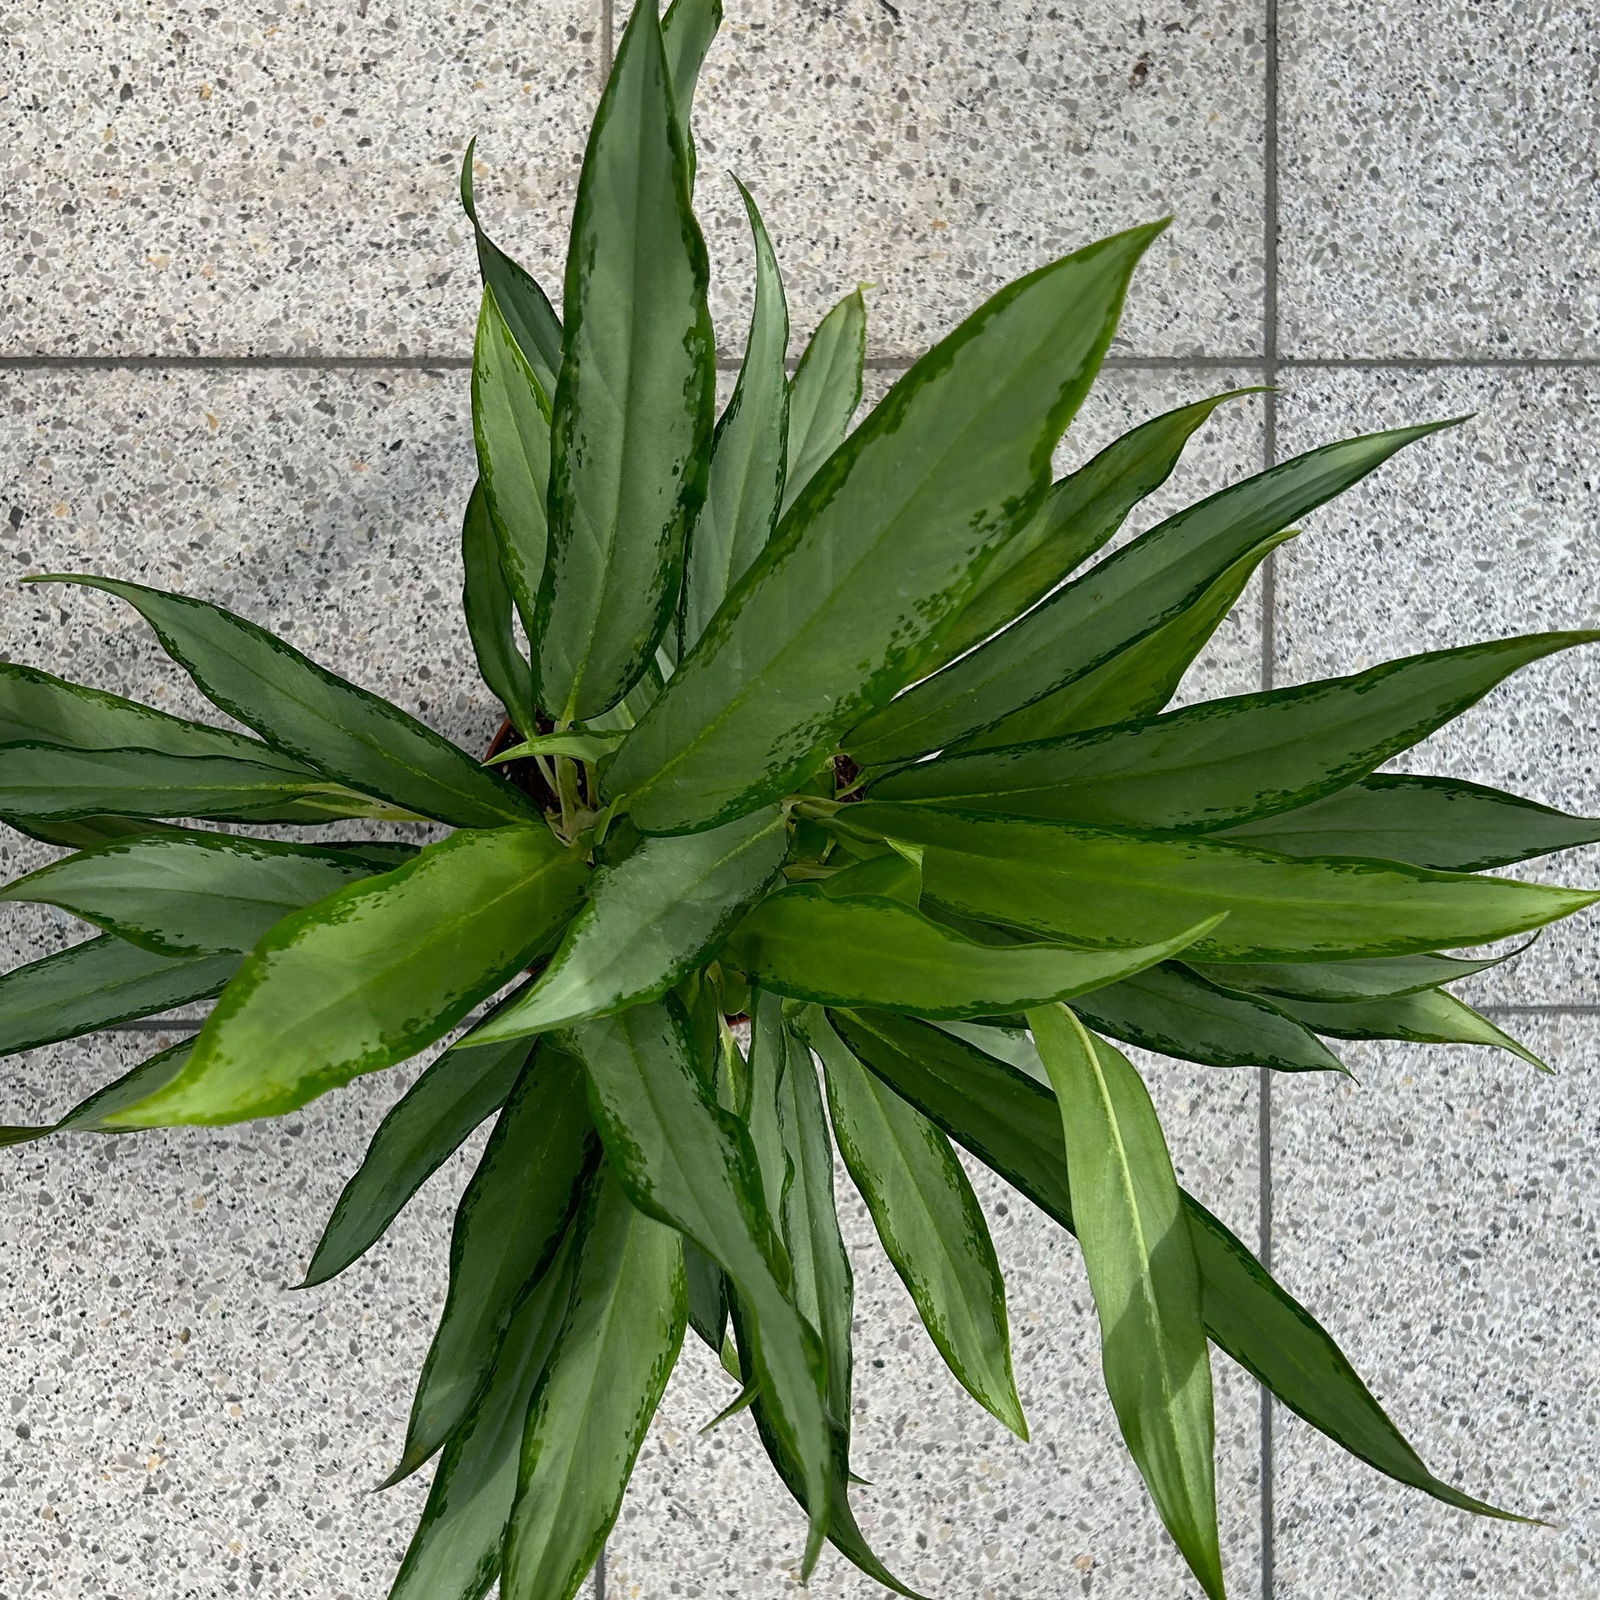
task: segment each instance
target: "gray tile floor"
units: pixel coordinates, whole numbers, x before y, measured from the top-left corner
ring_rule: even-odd
[[[744,246],[721,172],[733,166],[761,197],[795,286],[796,330],[859,278],[876,282],[874,359],[890,376],[941,324],[1010,275],[1102,230],[1171,209],[1179,220],[1149,264],[1084,433],[1241,380],[1278,385],[1226,425],[1208,465],[1242,473],[1339,434],[1431,415],[1477,414],[1312,521],[1206,670],[1212,693],[1296,680],[1467,637],[1599,620],[1600,318],[1596,160],[1600,31],[1581,0],[991,0],[733,0],[703,96],[702,207],[714,251],[733,264],[715,285],[719,327],[741,326]],[[458,737],[473,738],[488,710],[457,689],[449,526],[468,470],[461,416],[474,275],[451,184],[465,138],[480,133],[479,189],[507,244],[554,282],[582,133],[615,28],[606,0],[540,0],[531,8],[185,0],[146,11],[90,0],[65,29],[54,0],[21,0],[1,22],[5,269],[0,379],[10,525],[0,522],[0,573],[67,557],[207,593],[282,626]],[[1475,1523],[1401,1492],[1224,1383],[1224,1492],[1240,1596],[1600,1599],[1600,1353],[1595,1328],[1600,972],[1593,919],[1558,930],[1481,994],[1560,1069],[1553,1085],[1498,1057],[1394,1047],[1361,1052],[1361,1087],[1175,1074],[1158,1083],[1190,1181],[1246,1231],[1335,1330],[1438,1468],[1557,1528]],[[394,1436],[435,1283],[449,1176],[365,1277],[301,1302],[280,1292],[386,1093],[365,1090],[289,1124],[270,1147],[222,1133],[101,1160],[40,1147],[0,1178],[13,1244],[0,1274],[0,1592],[109,1600],[154,1586],[195,1599],[378,1600],[412,1506],[361,1495]],[[1092,1351],[1053,1319],[1082,1289],[1045,1234],[1006,1218],[1040,1444],[1016,1455],[956,1410],[909,1336],[895,1286],[868,1280],[867,1358],[884,1377],[866,1425],[885,1483],[910,1458],[918,1481],[873,1514],[887,1553],[935,1593],[1007,1600],[1066,1592],[1113,1600],[1189,1594],[1091,1405]],[[786,1512],[749,1487],[744,1443],[695,1437],[715,1376],[691,1373],[675,1392],[597,1595],[772,1600],[789,1593]],[[1528,673],[1414,758],[1574,809],[1600,811],[1600,663],[1572,655]],[[140,693],[163,693],[152,656],[101,605],[6,601],[0,650]],[[92,1053],[47,1052],[11,1097],[69,1098]],[[133,1186],[195,1216],[122,1221],[110,1199]],[[812,1586],[822,1600],[863,1600],[871,1589],[827,1565]],[[57,925],[7,923],[6,937],[59,938]],[[1600,851],[1566,869],[1593,882]]]

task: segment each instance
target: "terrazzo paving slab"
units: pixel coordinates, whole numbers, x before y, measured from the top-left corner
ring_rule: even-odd
[[[1284,353],[1303,357],[1600,356],[1600,205],[1594,180],[1594,153],[1600,134],[1600,34],[1589,6],[1524,0],[1376,0],[1354,7],[1327,0],[1283,0],[1278,9],[1281,67],[1281,327]]]
[[[1328,1325],[1436,1472],[1505,1507],[1552,1522],[1549,1529],[1485,1520],[1446,1508],[1348,1459],[1309,1428],[1278,1412],[1276,1460],[1277,1600],[1323,1600],[1380,1594],[1434,1600],[1493,1594],[1525,1600],[1584,1600],[1600,1592],[1600,1481],[1594,1449],[1600,1430],[1600,1357],[1593,1334],[1600,1314],[1600,1200],[1594,1181],[1600,1113],[1600,1021],[1564,1016],[1524,1024],[1533,1044],[1558,1066],[1558,1077],[1543,1078],[1509,1057],[1484,1051],[1391,1044],[1357,1047],[1350,1059],[1361,1083],[1280,1078],[1274,1087],[1275,1268]]]
[[[450,1209],[469,1168],[458,1156],[413,1203],[370,1255],[328,1286],[292,1294],[332,1205],[381,1115],[415,1074],[410,1068],[372,1076],[287,1118],[223,1129],[185,1129],[126,1136],[70,1135],[0,1151],[0,1209],[7,1219],[0,1306],[0,1593],[65,1600],[100,1600],[155,1593],[191,1600],[246,1594],[266,1600],[382,1600],[422,1502],[421,1481],[373,1496],[399,1448],[416,1374],[442,1298]],[[0,1063],[4,1121],[29,1123],[51,1117],[179,1035],[124,1034],[49,1048]]]
[[[1176,222],[1145,259],[1122,334],[1125,347],[1145,354],[1252,353],[1261,349],[1262,47],[1259,6],[1236,0],[1162,0],[1139,8],[1120,0],[895,0],[728,0],[726,28],[708,60],[695,111],[700,160],[697,202],[718,268],[713,308],[722,345],[741,346],[748,317],[748,230],[729,170],[753,189],[784,265],[797,332],[808,331],[831,302],[863,280],[879,285],[873,311],[880,349],[914,356],[1006,281],[1096,238],[1171,213]]]
[[[1290,372],[1280,402],[1280,448],[1286,454],[1338,437],[1409,422],[1476,412],[1463,426],[1409,448],[1360,486],[1308,519],[1308,533],[1279,555],[1279,682],[1293,682],[1363,670],[1388,658],[1522,632],[1594,627],[1600,620],[1600,546],[1595,539],[1595,441],[1600,432],[1600,374],[1583,372],[1444,371],[1399,368],[1331,373]],[[1393,764],[1399,769],[1462,776],[1588,816],[1600,813],[1600,651],[1584,646],[1524,669],[1463,718]],[[1549,930],[1525,956],[1474,980],[1470,993],[1491,1002],[1592,1004],[1600,1000],[1600,919],[1591,911]],[[1600,884],[1600,848],[1516,868],[1525,877],[1590,886]]]
[[[1106,1600],[1197,1595],[1147,1502],[1101,1387],[1094,1313],[1074,1242],[1001,1182],[973,1168],[1008,1284],[1018,1382],[1034,1441],[1024,1445],[974,1405],[945,1372],[881,1251],[842,1171],[838,1185],[857,1285],[855,1471],[870,1483],[852,1495],[864,1530],[891,1570],[920,1592],[953,1600],[1029,1600],[1038,1595],[1091,1595]],[[829,1551],[805,1590],[796,1581],[805,1528],[742,1416],[706,1436],[699,1431],[731,1398],[730,1382],[692,1340],[643,1454],[608,1553],[607,1595],[629,1600],[877,1600],[886,1592]],[[1256,1237],[1255,1075],[1193,1068],[1140,1055],[1183,1181],[1247,1239]],[[1236,1593],[1253,1593],[1259,1581],[1257,1411],[1256,1386],[1218,1357],[1219,1485],[1225,1554]]]
[[[75,7],[68,27],[58,5],[20,0],[0,24],[9,64],[0,105],[0,228],[11,243],[1,300],[7,352],[70,354],[460,354],[469,348],[477,294],[472,235],[456,200],[456,171],[469,138],[482,135],[484,215],[512,215],[528,264],[545,282],[558,283],[567,216],[599,80],[599,10],[592,0],[540,0],[537,8],[440,7],[344,0],[315,4],[195,0],[139,7],[99,0]]]

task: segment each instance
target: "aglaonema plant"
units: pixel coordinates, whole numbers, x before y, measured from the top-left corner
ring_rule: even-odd
[[[276,1117],[457,1034],[383,1121],[313,1255],[309,1285],[348,1269],[476,1126],[494,1123],[454,1224],[447,1296],[391,1482],[436,1461],[431,1497],[392,1594],[418,1600],[567,1600],[594,1564],[687,1329],[717,1352],[769,1458],[808,1517],[807,1572],[827,1541],[885,1587],[910,1594],[871,1551],[852,1510],[852,1277],[835,1210],[836,1150],[945,1364],[975,1400],[1023,1438],[1000,1269],[959,1146],[1077,1237],[1097,1309],[1109,1400],[1162,1519],[1206,1594],[1224,1594],[1213,1470],[1212,1347],[1357,1458],[1458,1508],[1507,1515],[1432,1475],[1319,1324],[1198,1199],[1181,1189],[1141,1074],[1119,1044],[1213,1067],[1337,1073],[1339,1039],[1475,1043],[1528,1053],[1447,988],[1501,958],[1458,955],[1560,919],[1598,896],[1483,873],[1600,837],[1600,825],[1456,779],[1378,771],[1524,665],[1597,636],[1551,632],[1414,655],[1347,677],[1165,710],[1206,640],[1299,520],[1442,423],[1329,443],[1215,494],[1100,555],[1227,394],[1155,417],[1052,483],[1051,457],[1095,375],[1153,224],[1092,244],[1005,287],[910,368],[858,425],[865,319],[858,293],[825,318],[791,378],[783,284],[754,200],[755,306],[736,387],[717,417],[705,250],[691,205],[690,96],[718,20],[715,0],[635,9],[599,108],[579,183],[562,312],[479,228],[468,163],[462,182],[485,283],[471,382],[479,477],[464,516],[465,617],[481,674],[514,729],[488,763],[233,613],[116,578],[60,577],[128,602],[212,702],[253,734],[192,722],[13,663],[0,668],[0,811],[15,829],[72,852],[5,888],[4,898],[63,907],[101,933],[0,978],[0,1046],[9,1054],[215,996],[203,1027],[27,1138]],[[374,821],[441,825],[425,844],[370,837]]]

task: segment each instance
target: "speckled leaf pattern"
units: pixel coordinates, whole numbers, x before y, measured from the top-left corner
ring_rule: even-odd
[[[1029,1012],[1029,1023],[1060,1105],[1071,1184],[1074,1222],[1099,1319],[1105,1381],[1125,1439],[1169,1531],[1207,1595],[1222,1600],[1225,1592],[1217,1526],[1212,1385],[1198,1264],[1166,1142],[1147,1090],[1128,1059],[1089,1032],[1067,1007],[1057,1006]]]
[[[795,885],[768,896],[736,928],[724,950],[724,960],[748,975],[753,984],[790,997],[834,1005],[872,1004],[921,1016],[954,1018],[991,1015],[1094,989],[1175,954],[1206,934],[1206,926],[1170,927],[1148,945],[1107,951],[1088,951],[1049,944],[982,944],[934,921],[901,901],[879,896],[833,897],[818,885]]]
[[[708,271],[704,246],[690,206],[687,147],[675,116],[656,9],[645,4],[634,8],[595,121],[578,189],[566,279],[563,363],[553,402],[550,547],[536,626],[541,697],[546,709],[562,720],[589,718],[614,706],[641,675],[676,608],[687,523],[703,495],[714,378],[714,345],[705,299]]]
[[[1029,1435],[1014,1382],[1004,1286],[983,1212],[960,1163],[944,1134],[861,1066],[821,1014],[814,1011],[805,1019],[805,1037],[822,1061],[834,1131],[851,1178],[866,1203],[881,1243],[915,1304],[927,1331],[953,1375],[982,1406],[1024,1440]]]
[[[120,1125],[134,1128],[152,1122],[230,1123],[291,1110],[359,1075],[393,1065],[438,1039],[553,939],[582,894],[581,860],[541,827],[459,831],[388,874],[343,889],[281,922],[262,940],[205,1024],[186,1072],[148,1104],[125,1111]]]
[[[1111,335],[1131,272],[1159,228],[1141,228],[1103,241],[1033,274],[995,296],[906,373],[792,505],[765,551],[730,594],[725,608],[620,750],[606,779],[646,832],[688,832],[715,825],[776,797],[809,774],[841,735],[918,673],[944,623],[970,592],[988,556],[1031,514],[1043,493],[1050,452],[1087,390]]]
[[[1417,869],[1395,863],[1354,859],[1293,859],[1200,838],[1089,828],[1073,824],[883,803],[847,807],[834,821],[854,833],[922,846],[925,896],[956,913],[1033,931],[1036,935],[1085,948],[1122,948],[1171,936],[1174,922],[1226,914],[1221,924],[1190,947],[1196,961],[1269,961],[1395,955],[1488,942],[1541,926],[1599,899],[1600,893]]]
[[[384,700],[319,667],[282,640],[230,612],[190,597],[169,594],[135,584],[85,576],[58,578],[112,594],[130,603],[153,628],[164,649],[191,675],[207,697],[279,749],[340,782],[419,813],[462,827],[491,827],[533,817],[526,799],[444,738]]]
[[[1524,946],[1500,955],[1471,959],[1434,954],[1346,961],[1274,964],[1233,964],[1199,968],[1201,975],[1234,988],[1295,999],[1323,1002],[1358,1001],[1409,994],[1465,978],[1514,958]]]
[[[1395,1039],[1415,1042],[1472,1044],[1504,1049],[1543,1071],[1551,1069],[1518,1041],[1456,997],[1435,989],[1408,994],[1353,1002],[1317,1002],[1283,998],[1276,1002],[1290,1015],[1317,1032],[1339,1039]]]

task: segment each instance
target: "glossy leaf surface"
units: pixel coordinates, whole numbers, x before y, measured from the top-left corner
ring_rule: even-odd
[[[147,1105],[124,1113],[124,1127],[158,1122],[230,1123],[292,1110],[356,1076],[393,1065],[441,1037],[550,941],[582,893],[582,861],[541,827],[458,832],[392,872],[342,890],[278,923],[246,962],[203,1028],[185,1073]]]
[[[1113,329],[1129,276],[1157,229],[1144,227],[1092,246],[1004,289],[908,371],[799,495],[765,551],[730,595],[725,609],[625,743],[606,776],[610,794],[627,798],[633,818],[645,832],[694,832],[755,808],[810,774],[841,735],[917,674],[951,614],[970,592],[986,560],[1039,503],[1052,448],[1088,388]]]
[[[1103,830],[1029,819],[988,817],[926,807],[869,803],[849,807],[834,820],[854,832],[922,846],[925,894],[959,914],[995,920],[1073,945],[1114,949],[1170,936],[1174,926],[1225,913],[1225,921],[1190,947],[1193,959],[1217,961],[1305,960],[1399,954],[1487,942],[1542,925],[1600,899],[1595,892],[1427,871],[1393,863],[1333,858],[1296,860],[1203,839]]]
[[[1545,1072],[1551,1069],[1528,1049],[1458,998],[1440,991],[1426,990],[1404,995],[1347,1003],[1326,1003],[1284,999],[1279,1002],[1288,1013],[1319,1033],[1346,1039],[1393,1039],[1427,1043],[1477,1044],[1506,1050]]]
[[[1275,964],[1231,964],[1200,968],[1201,975],[1226,986],[1284,997],[1321,1002],[1359,1001],[1408,994],[1468,977],[1512,959],[1520,950],[1504,955],[1470,959],[1434,954],[1333,962]]]

